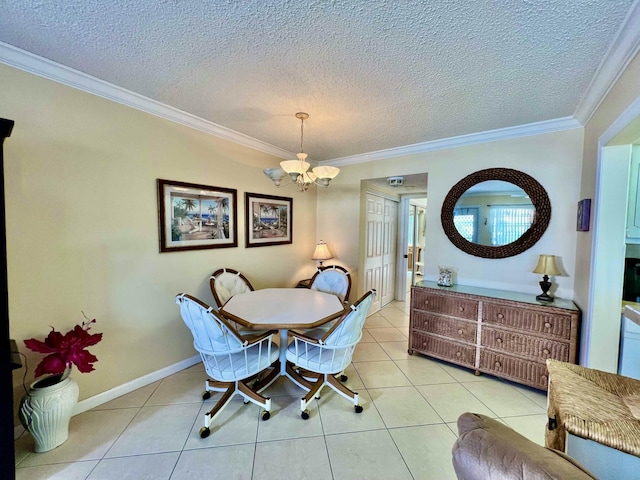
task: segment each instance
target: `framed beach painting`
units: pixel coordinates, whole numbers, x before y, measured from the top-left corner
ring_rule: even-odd
[[[160,252],[165,252],[217,248],[237,247],[237,190],[168,180],[157,179],[159,224]]]
[[[292,226],[293,222],[292,211],[292,198],[266,195],[245,192],[246,223],[246,247],[255,247],[286,244],[292,244]]]

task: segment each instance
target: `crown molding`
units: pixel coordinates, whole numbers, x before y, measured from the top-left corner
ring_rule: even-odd
[[[603,59],[595,73],[585,94],[580,101],[573,115],[582,125],[586,125],[599,106],[630,62],[636,55],[640,49],[640,0],[636,0],[632,6],[615,39]]]
[[[0,41],[0,62],[25,71],[133,108],[235,143],[280,158],[290,158],[295,155],[288,151],[206,120],[117,86],[66,66],[57,63]]]
[[[319,165],[331,164],[336,166],[353,164],[470,145],[578,128],[586,124],[626,67],[640,49],[640,0],[635,0],[617,36],[594,75],[586,94],[582,98],[572,117],[568,117],[501,129],[487,131],[416,144],[320,161]],[[5,43],[0,42],[0,62],[28,72],[101,97],[238,144],[280,158],[292,158],[293,153],[151,99]]]
[[[492,130],[404,146],[355,155],[317,162],[321,165],[328,165],[341,166],[381,160],[403,156],[411,155],[484,143],[568,130],[583,127],[574,117],[565,117],[557,119],[539,122],[518,126]]]

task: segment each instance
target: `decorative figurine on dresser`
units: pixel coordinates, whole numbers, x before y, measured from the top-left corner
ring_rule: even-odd
[[[408,354],[417,352],[473,369],[477,375],[483,372],[547,391],[548,373],[545,361],[550,358],[571,363],[577,363],[580,311],[573,302],[557,298],[553,303],[543,303],[536,301],[534,295],[475,287],[456,285],[449,287],[440,287],[436,282],[422,281],[411,288],[410,328]]]

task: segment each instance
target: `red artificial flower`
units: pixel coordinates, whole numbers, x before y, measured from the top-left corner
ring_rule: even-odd
[[[97,321],[93,319],[76,326],[64,335],[52,328],[44,342],[32,338],[24,341],[25,345],[34,352],[49,354],[38,365],[35,371],[35,378],[45,374],[63,374],[66,369],[70,369],[74,363],[80,372],[86,373],[94,370],[93,363],[99,359],[85,349],[96,344],[102,340],[102,333],[89,334],[90,325]]]

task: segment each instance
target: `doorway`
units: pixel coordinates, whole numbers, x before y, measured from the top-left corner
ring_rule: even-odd
[[[409,198],[404,200],[408,202],[407,224],[405,254],[407,259],[406,280],[406,284],[405,291],[407,295],[410,291],[410,287],[414,285],[417,281],[421,280],[424,272],[425,236],[426,224],[425,220],[426,216],[426,198]]]
[[[396,276],[396,256],[398,213],[398,200],[384,196],[376,192],[366,191],[365,229],[364,233],[365,243],[363,277],[365,291],[374,289],[377,293],[370,307],[370,313],[376,312],[394,300],[394,291]]]
[[[588,293],[588,306],[584,314],[580,358],[580,364],[610,372],[618,372],[618,356],[621,327],[620,307],[622,297],[625,250],[625,214],[627,207],[626,187],[629,182],[630,174],[629,170],[632,147],[640,138],[640,97],[599,137],[596,184],[593,217],[593,235],[591,257],[591,268]]]
[[[426,208],[426,195],[427,173],[361,180],[360,252],[359,267],[359,296],[374,287],[378,293],[369,312],[375,312],[394,300],[406,301],[406,286],[408,273],[408,232],[410,200],[414,200],[419,207]],[[417,274],[420,269],[420,254],[424,251],[423,246],[411,263],[414,270],[414,278],[420,278]],[[417,229],[417,238],[414,245],[424,245],[424,229],[419,222],[413,229]],[[418,214],[418,218],[424,218],[425,214]]]

